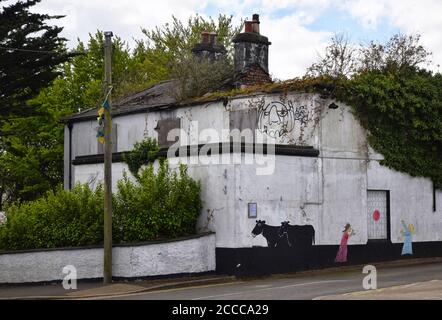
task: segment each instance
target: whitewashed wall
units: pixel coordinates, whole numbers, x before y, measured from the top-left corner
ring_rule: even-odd
[[[413,236],[413,241],[442,241],[442,191],[436,192],[436,206],[437,210],[433,212],[433,184],[429,179],[416,177],[389,169],[381,165],[376,161],[370,161],[368,168],[368,189],[390,190],[391,237],[393,242],[404,242],[400,232],[402,228],[401,223],[401,219],[414,225],[415,229],[415,233]]]
[[[401,242],[400,231],[402,218],[417,226],[414,241],[442,241],[442,192],[436,191],[437,211],[432,211],[432,182],[424,178],[415,178],[378,165],[383,156],[375,153],[367,144],[366,132],[355,118],[350,107],[335,101],[339,109],[329,109],[328,105],[334,101],[320,99],[317,94],[291,93],[287,95],[256,95],[232,99],[225,105],[220,101],[168,111],[137,114],[114,118],[118,126],[118,151],[130,150],[135,142],[147,136],[158,137],[155,128],[159,119],[171,117],[181,118],[181,127],[188,136],[193,130],[199,133],[206,128],[218,132],[218,138],[209,142],[228,141],[231,112],[256,109],[273,101],[281,101],[286,104],[290,101],[294,108],[308,106],[308,122],[301,128],[298,120],[293,130],[286,136],[272,141],[281,144],[308,145],[319,150],[319,157],[315,158],[277,155],[274,161],[275,169],[274,174],[261,176],[256,174],[257,164],[246,164],[245,155],[229,154],[223,156],[239,158],[239,162],[231,162],[218,164],[203,162],[195,157],[180,160],[191,160],[188,172],[202,183],[203,208],[198,225],[201,230],[212,230],[217,232],[217,247],[249,247],[255,245],[267,245],[262,237],[252,238],[250,234],[256,220],[247,218],[247,203],[255,201],[258,205],[258,218],[272,225],[279,225],[281,221],[289,220],[293,224],[312,224],[316,231],[316,244],[339,244],[345,223],[351,223],[357,234],[350,239],[350,244],[367,244],[367,189],[390,190],[391,236],[392,242]],[[96,175],[102,178],[102,165],[75,165],[75,181],[86,182]],[[125,165],[120,163],[114,163],[113,186],[122,175]],[[92,125],[84,124],[74,124],[74,131],[77,126],[86,132]],[[191,122],[198,121],[198,128]],[[93,149],[82,147],[80,151]],[[89,140],[96,141],[93,134]],[[194,144],[198,141],[187,141]]]
[[[212,271],[216,269],[215,252],[215,234],[211,234],[203,236],[180,241],[132,246],[113,247],[113,277],[131,278],[188,273],[198,273]],[[62,280],[66,276],[63,272],[63,266],[72,265],[76,268],[78,279],[92,279],[101,278],[103,273],[103,249],[99,248],[85,249],[64,249],[56,250],[9,253],[0,253],[0,283],[26,283]]]

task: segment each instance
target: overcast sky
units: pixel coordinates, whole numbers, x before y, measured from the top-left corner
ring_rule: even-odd
[[[322,51],[332,35],[337,32],[346,32],[355,44],[372,40],[386,41],[395,33],[421,33],[422,42],[433,54],[434,70],[441,70],[435,65],[442,64],[442,0],[277,0],[273,1],[259,0],[130,0],[43,0],[33,11],[67,16],[57,22],[64,26],[63,36],[69,39],[69,47],[75,47],[78,38],[87,41],[89,33],[93,33],[97,30],[110,30],[133,45],[133,38],[143,38],[141,28],[152,28],[170,21],[172,14],[182,20],[197,13],[203,16],[215,17],[220,13],[233,15],[236,22],[243,18],[250,18],[253,13],[260,14],[261,26],[261,34],[267,36],[272,43],[269,53],[269,67],[271,75],[280,79],[286,79],[302,75],[306,67],[316,60],[318,52]]]

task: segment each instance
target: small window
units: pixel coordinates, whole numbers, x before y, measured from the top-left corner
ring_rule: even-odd
[[[230,112],[230,123],[229,123],[231,134],[230,140],[234,142],[240,142],[253,143],[255,140],[255,131],[257,127],[257,109],[248,109],[246,110],[239,110]],[[239,130],[238,135],[233,134],[235,131],[235,129]]]
[[[158,143],[160,147],[168,147],[172,145],[177,141],[178,141],[178,136],[177,138],[176,136],[174,141],[169,141],[168,142],[167,137],[170,131],[174,129],[180,129],[181,125],[181,122],[179,118],[174,118],[176,119],[166,119],[158,120],[157,125],[155,129],[157,131],[158,135]]]

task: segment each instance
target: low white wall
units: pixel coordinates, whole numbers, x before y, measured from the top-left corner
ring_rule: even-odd
[[[113,248],[113,276],[127,278],[169,275],[184,273],[194,273],[214,271],[216,267],[215,256],[215,234],[207,234],[202,236],[176,241],[157,243],[152,243],[133,246],[122,246]],[[72,265],[77,269],[77,279],[88,279],[101,278],[103,273],[103,248],[80,248],[78,249],[58,249],[54,250],[8,253],[0,253],[0,283],[25,283],[62,280],[66,276],[63,272],[63,266]]]

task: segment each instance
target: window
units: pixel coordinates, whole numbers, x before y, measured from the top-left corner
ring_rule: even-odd
[[[381,190],[367,190],[367,218],[368,236],[368,240],[390,240],[390,223],[389,200],[389,191]]]
[[[158,135],[158,143],[160,147],[168,147],[175,143],[178,139],[176,136],[174,141],[169,141],[168,142],[167,137],[170,131],[174,129],[180,129],[181,125],[181,122],[179,118],[175,118],[173,119],[166,119],[158,120],[157,125],[155,129],[157,131]]]
[[[230,112],[230,122],[229,124],[232,135],[230,139],[234,142],[240,142],[253,143],[255,140],[255,132],[257,125],[257,109],[249,109],[247,110],[239,110]],[[235,129],[239,130],[237,135],[233,134]]]

